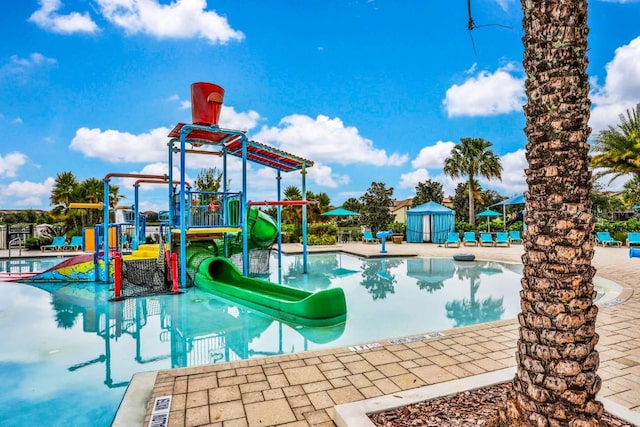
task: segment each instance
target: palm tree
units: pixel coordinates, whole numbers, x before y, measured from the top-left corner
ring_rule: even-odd
[[[595,400],[602,383],[596,372],[600,358],[595,348],[598,338],[595,329],[597,308],[592,302],[594,269],[591,264],[595,246],[589,238],[593,228],[590,197],[591,175],[589,168],[589,79],[587,73],[587,0],[521,0],[524,14],[523,20],[524,68],[527,79],[525,84],[527,96],[525,133],[528,140],[526,155],[529,165],[525,175],[528,185],[525,222],[528,228],[524,235],[523,271],[519,338],[517,345],[517,372],[513,381],[513,394],[508,400],[502,419],[510,426],[535,425],[561,425],[599,426],[603,411],[603,405]]]
[[[300,228],[302,223],[302,210],[300,206],[288,206],[282,209],[282,214],[285,219],[290,223],[294,224],[298,228]],[[289,201],[297,201],[302,200],[302,192],[298,187],[294,186],[288,186],[283,190],[284,200]]]
[[[98,203],[103,201],[103,197],[104,189],[103,181],[96,178],[87,178],[80,184],[81,196],[84,201],[90,203]],[[90,209],[87,211],[88,215],[87,222],[83,221],[83,226],[91,225],[95,225],[94,218],[95,209]]]
[[[50,203],[55,206],[54,209],[58,208],[66,217],[68,214],[70,204],[74,199],[75,194],[77,194],[79,182],[74,174],[70,171],[58,173],[55,179],[54,184],[50,198]],[[78,226],[75,216],[73,216],[73,228],[77,230]]]
[[[637,177],[640,177],[640,103],[633,109],[626,110],[626,115],[620,114],[620,123],[615,128],[610,125],[608,129],[600,131],[595,140],[592,149],[592,158],[591,163],[593,168],[600,168],[603,170],[594,175],[595,180],[596,179],[606,175],[613,175],[611,181],[623,175],[632,174]]]
[[[467,176],[469,185],[469,221],[471,225],[475,226],[475,211],[474,200],[481,201],[479,187],[475,178],[481,176],[488,179],[495,178],[501,179],[502,165],[499,157],[493,153],[491,149],[492,143],[481,138],[461,138],[461,143],[455,146],[451,152],[451,156],[445,159],[443,171],[447,175],[453,178]]]

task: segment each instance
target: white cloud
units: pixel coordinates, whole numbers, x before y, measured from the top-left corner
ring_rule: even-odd
[[[167,160],[167,136],[170,130],[164,127],[156,128],[147,133],[136,135],[115,130],[101,130],[96,128],[92,129],[83,127],[78,129],[69,146],[73,150],[80,152],[89,158],[99,158],[111,163],[132,162],[150,162]]]
[[[413,168],[441,168],[444,163],[445,159],[451,155],[451,151],[456,144],[450,141],[438,141],[435,145],[431,146],[423,147],[417,157],[411,163]]]
[[[508,113],[521,110],[522,106],[526,101],[524,85],[524,77],[517,77],[515,65],[510,64],[500,68],[493,73],[486,71],[481,71],[475,76],[468,79],[461,84],[455,84],[446,91],[446,96],[443,102],[449,117],[460,116],[488,116]]]
[[[401,174],[399,188],[409,188],[414,189],[419,182],[423,182],[431,178],[426,168],[420,168],[408,173]]]
[[[213,11],[204,11],[207,5],[206,0],[177,0],[168,4],[161,4],[156,0],[96,0],[104,17],[112,23],[122,28],[127,34],[147,34],[159,38],[197,38],[204,39],[212,43],[225,44],[230,41],[244,39],[244,34],[231,28],[228,23],[226,18]]]
[[[41,28],[50,31],[63,34],[84,33],[94,33],[99,30],[97,25],[92,19],[88,13],[84,13],[72,12],[66,15],[56,13],[62,6],[61,0],[39,0],[40,8],[29,17],[29,21],[34,23]]]
[[[15,177],[17,170],[25,164],[27,160],[27,156],[25,154],[18,152],[12,152],[5,155],[4,156],[0,154],[0,176]]]
[[[46,209],[49,204],[49,197],[56,180],[51,177],[40,183],[28,181],[15,181],[5,185],[0,185],[0,205],[5,205],[10,204],[13,206],[38,209]]]
[[[507,11],[509,7],[509,5],[513,3],[515,1],[513,0],[496,0],[496,1],[501,8],[505,11]]]
[[[607,75],[603,86],[599,88],[596,81],[592,82],[594,89],[591,97],[594,105],[591,113],[590,124],[594,132],[616,125],[620,122],[619,115],[625,113],[627,109],[634,108],[640,98],[640,37],[637,37],[628,44],[617,48],[613,59],[606,66]]]
[[[219,123],[220,127],[229,129],[248,130],[255,128],[261,116],[254,110],[250,110],[247,112],[238,112],[231,106],[223,106],[220,113]]]
[[[505,193],[511,195],[524,192],[527,188],[525,177],[525,170],[528,166],[524,149],[520,149],[514,152],[506,154],[500,157],[501,163],[503,168],[501,181],[495,180],[488,181],[481,178],[484,187],[489,187]]]
[[[5,76],[15,78],[19,80],[23,83],[27,81],[29,77],[33,72],[49,65],[55,64],[56,60],[52,58],[49,58],[37,52],[33,52],[26,58],[22,58],[16,55],[11,56],[8,63],[4,64],[0,69],[0,78]]]
[[[263,128],[254,137],[258,141],[277,146],[283,150],[305,157],[311,160],[326,163],[331,162],[343,164],[361,163],[382,166],[388,165],[397,166],[404,164],[408,159],[408,155],[395,153],[388,155],[384,149],[375,148],[372,141],[359,135],[358,129],[354,127],[345,127],[342,121],[338,118],[331,119],[323,115],[319,115],[314,119],[305,115],[289,115],[280,121],[280,127]]]

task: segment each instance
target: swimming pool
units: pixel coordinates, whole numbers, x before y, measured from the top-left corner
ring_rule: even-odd
[[[282,275],[284,283],[312,291],[337,286],[344,288],[348,309],[348,320],[344,325],[328,328],[297,327],[278,321],[193,288],[178,296],[160,296],[131,299],[115,303],[106,301],[113,295],[103,284],[37,285],[3,283],[0,304],[0,397],[4,426],[109,426],[132,374],[139,372],[198,365],[357,344],[448,329],[486,321],[515,318],[519,310],[520,265],[495,262],[458,262],[442,258],[405,258],[363,259],[339,253],[309,255],[308,275],[302,274],[302,256],[283,256]],[[276,260],[272,257],[269,280],[278,281]]]

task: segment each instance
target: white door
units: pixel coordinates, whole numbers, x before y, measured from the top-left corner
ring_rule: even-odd
[[[422,238],[423,242],[431,242],[432,240],[432,226],[431,215],[424,215],[423,218],[423,236]]]

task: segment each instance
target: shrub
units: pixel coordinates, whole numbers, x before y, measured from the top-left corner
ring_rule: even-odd
[[[52,239],[42,238],[35,238],[29,237],[25,239],[25,247],[30,250],[32,250],[39,249],[41,245],[47,244],[51,244]],[[41,242],[46,240],[50,241],[48,242],[50,243],[41,243]]]
[[[332,235],[325,235],[321,236],[313,235],[309,234],[308,237],[307,241],[308,245],[335,245],[337,241],[337,240],[336,236]]]
[[[456,221],[455,224],[455,230],[462,232],[469,231],[475,231],[473,227],[470,223],[462,221]]]
[[[402,234],[404,237],[406,230],[406,223],[394,222],[389,226],[389,228],[393,233],[394,234]]]

